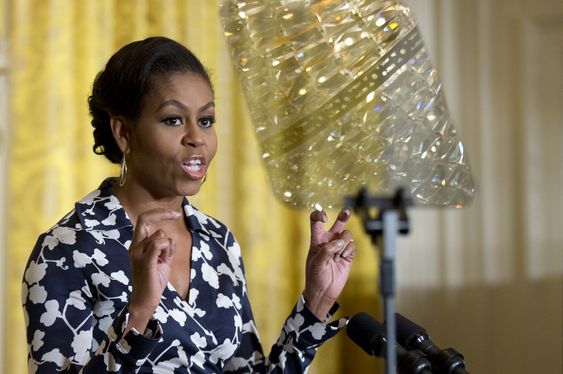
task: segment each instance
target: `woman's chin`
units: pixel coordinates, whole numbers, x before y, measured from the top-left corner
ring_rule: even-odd
[[[197,194],[201,190],[202,184],[203,179],[195,179],[184,183],[183,182],[179,189],[180,193],[180,195],[185,196],[193,196]]]

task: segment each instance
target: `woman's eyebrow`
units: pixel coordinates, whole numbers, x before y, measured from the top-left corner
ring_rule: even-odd
[[[157,107],[157,111],[168,105],[175,106],[183,110],[187,110],[188,108],[189,107],[179,101],[174,99],[170,99],[172,100],[167,100],[160,104],[158,108]],[[214,101],[210,101],[210,102],[202,106],[199,110],[199,112],[202,112],[212,107],[213,107],[214,109],[215,105]]]
[[[173,105],[171,106],[175,106],[183,110],[187,110],[189,108],[178,100],[170,99],[172,100],[167,100],[163,102],[158,106],[157,111],[161,109],[166,106]]]
[[[199,112],[202,112],[212,107],[213,107],[214,109],[215,105],[214,101],[210,101],[210,102],[206,104],[199,109]]]

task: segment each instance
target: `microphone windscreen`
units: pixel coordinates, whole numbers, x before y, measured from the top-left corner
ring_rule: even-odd
[[[368,354],[380,357],[382,356],[382,351],[381,342],[383,341],[384,333],[384,326],[368,314],[364,312],[360,312],[352,317],[349,321],[346,330],[348,337],[359,346]]]
[[[422,335],[426,336],[428,335],[425,329],[417,324],[398,313],[396,313],[395,316],[396,326],[397,342],[402,345],[406,348],[412,348],[413,339],[418,335]]]

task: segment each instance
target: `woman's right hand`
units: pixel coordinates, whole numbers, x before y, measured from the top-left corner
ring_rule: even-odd
[[[125,334],[133,327],[142,334],[158,305],[171,273],[172,263],[176,248],[173,239],[167,236],[163,230],[156,227],[159,223],[169,220],[178,220],[182,215],[174,211],[162,209],[153,209],[139,215],[137,220],[129,250],[129,254],[132,271],[132,292],[128,307],[129,313],[129,322],[126,329]]]

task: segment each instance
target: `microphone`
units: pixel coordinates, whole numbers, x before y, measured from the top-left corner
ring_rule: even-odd
[[[425,329],[396,312],[395,317],[396,321],[397,341],[408,349],[418,349],[428,356],[433,368],[437,374],[469,374],[465,369],[465,364],[462,355],[452,348],[441,349],[433,343]]]
[[[387,341],[384,335],[384,326],[364,311],[353,316],[349,321],[346,330],[348,337],[370,355],[378,357],[385,357],[387,346]],[[397,369],[399,374],[432,374],[430,362],[425,357],[421,351],[417,350],[408,351],[400,345],[396,343],[397,363]]]

